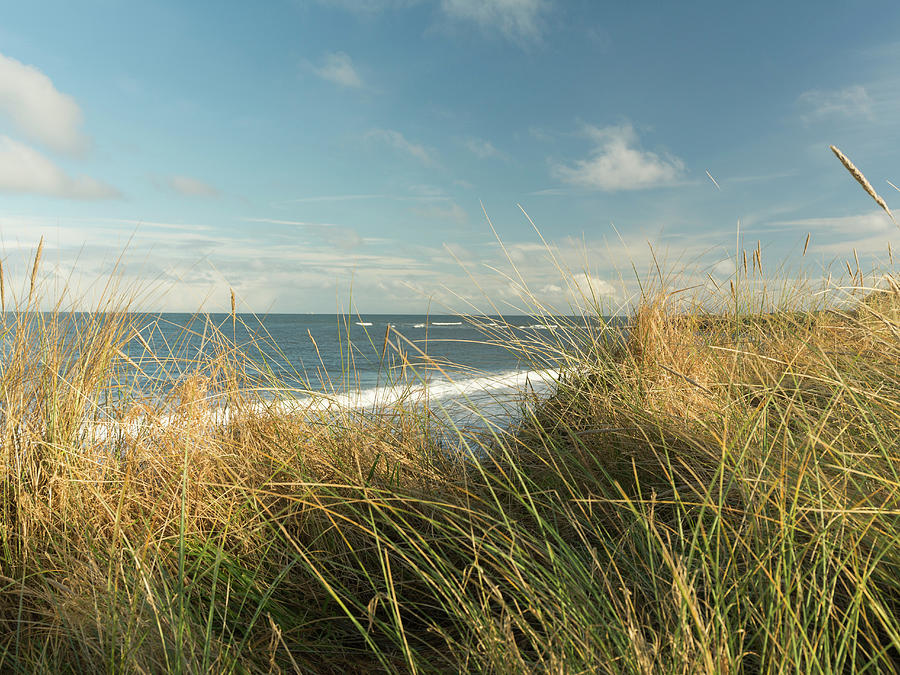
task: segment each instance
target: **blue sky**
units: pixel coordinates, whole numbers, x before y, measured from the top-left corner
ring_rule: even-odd
[[[899,204],[900,152],[900,2],[617,3],[582,0],[291,0],[265,2],[32,1],[5,5],[0,30],[0,228],[5,269],[13,286],[24,284],[30,252],[45,237],[43,280],[49,290],[67,284],[89,302],[116,265],[123,286],[142,289],[140,307],[159,310],[228,310],[231,287],[244,310],[329,313],[352,302],[363,313],[485,308],[482,291],[505,309],[515,305],[522,282],[541,299],[564,308],[572,296],[550,256],[611,305],[625,304],[635,291],[631,266],[643,273],[653,265],[650,245],[672,270],[688,265],[687,281],[728,283],[738,220],[749,249],[760,240],[769,274],[815,274],[857,252],[865,266],[886,264],[888,245],[900,246],[899,230],[849,177],[827,148],[835,143],[860,167],[889,204]],[[550,247],[549,253],[519,206],[532,218]],[[807,232],[812,232],[809,254],[798,257]],[[482,204],[504,246],[498,244],[482,210]]]

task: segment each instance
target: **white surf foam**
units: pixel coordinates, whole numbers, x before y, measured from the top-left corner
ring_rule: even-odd
[[[418,323],[414,324],[413,328],[424,328],[430,326],[457,326],[462,325],[462,322],[429,322],[427,323]]]
[[[293,396],[277,391],[269,392],[280,397],[273,401],[259,401],[247,412],[285,414],[328,413],[344,410],[379,412],[403,401],[426,403],[437,411],[451,412],[461,408],[473,415],[480,414],[490,417],[512,409],[526,391],[540,397],[550,393],[560,374],[554,369],[528,371],[518,370],[453,379],[435,378],[428,382],[373,387],[347,393],[295,392]],[[123,419],[87,420],[81,427],[82,437],[93,442],[102,442],[120,437],[132,438],[170,432],[183,428],[193,433],[202,433],[226,426],[235,418],[234,410],[226,406],[207,402],[200,410],[188,415],[176,413],[154,414],[149,411]]]
[[[281,406],[310,407],[324,409],[334,407],[352,409],[375,409],[387,407],[403,400],[419,401],[424,399],[433,404],[453,399],[462,401],[469,400],[480,404],[503,398],[510,399],[523,393],[527,388],[536,394],[546,393],[559,376],[558,371],[553,369],[525,371],[519,370],[454,379],[436,378],[426,383],[414,383],[410,385],[395,385],[367,388],[354,392],[332,395],[311,393],[307,396],[299,397],[293,401],[281,401]]]

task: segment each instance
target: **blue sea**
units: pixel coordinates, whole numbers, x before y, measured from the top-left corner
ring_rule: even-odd
[[[521,408],[523,401],[548,394],[556,381],[560,346],[576,339],[572,336],[589,325],[583,318],[547,319],[526,316],[465,318],[451,315],[356,315],[288,314],[252,315],[163,313],[132,316],[137,335],[124,348],[128,356],[142,367],[140,378],[147,389],[162,390],[195,372],[207,356],[237,347],[251,377],[248,384],[267,400],[286,401],[325,400],[364,411],[386,406],[402,397],[427,397],[431,409],[442,411],[454,421],[508,416]]]

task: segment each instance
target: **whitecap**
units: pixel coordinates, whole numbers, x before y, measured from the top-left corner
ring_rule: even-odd
[[[382,386],[363,389],[354,392],[332,395],[311,393],[307,396],[282,402],[282,406],[309,406],[315,409],[329,409],[333,407],[355,409],[386,407],[403,399],[422,400],[426,398],[431,404],[452,399],[460,400],[465,399],[481,403],[489,404],[499,398],[510,398],[518,396],[527,388],[534,393],[547,392],[559,376],[559,371],[554,369],[539,370],[514,370],[498,373],[451,380],[443,378],[436,378],[426,383]]]
[[[260,413],[301,414],[309,412],[336,412],[340,410],[371,410],[386,409],[402,400],[427,402],[432,409],[445,411],[462,409],[479,417],[514,412],[526,391],[539,396],[549,394],[559,378],[559,371],[555,369],[539,370],[513,370],[495,374],[481,375],[451,380],[439,376],[426,383],[381,386],[362,389],[350,393],[330,394],[310,391],[298,392],[293,396],[280,392],[280,399],[267,402],[261,401],[250,407]],[[234,419],[235,413],[230,407],[213,403],[208,409],[186,416],[171,412],[153,413],[149,411],[127,419],[108,418],[83,422],[80,429],[86,441],[101,442],[123,437],[151,436],[184,427],[202,433],[226,426]],[[279,392],[270,390],[272,394],[279,396]]]

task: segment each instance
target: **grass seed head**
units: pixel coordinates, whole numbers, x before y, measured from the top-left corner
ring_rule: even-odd
[[[885,201],[881,196],[877,194],[873,187],[862,173],[836,146],[832,145],[829,147],[835,155],[847,170],[873,199],[888,215],[895,224],[897,223]]]
[[[41,237],[34,260],[33,266],[30,279],[29,294],[29,299],[32,297],[34,290],[36,278],[42,253],[43,243],[43,237]]]

